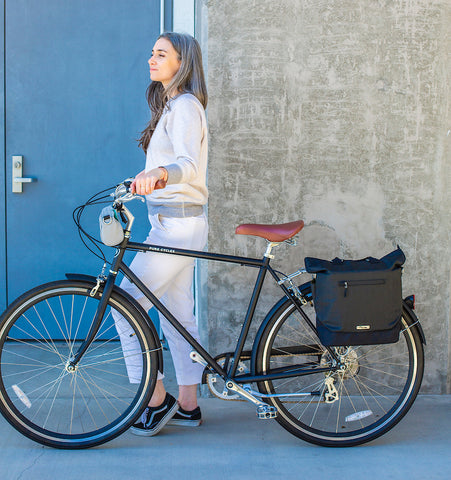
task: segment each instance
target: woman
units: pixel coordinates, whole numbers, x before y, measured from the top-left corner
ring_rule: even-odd
[[[206,244],[208,227],[203,207],[207,201],[206,173],[207,163],[207,129],[205,113],[207,98],[200,47],[197,41],[189,35],[173,33],[164,33],[156,41],[149,62],[151,83],[146,93],[152,116],[151,120],[142,134],[139,144],[146,153],[146,168],[136,176],[131,188],[139,195],[146,195],[151,229],[146,243],[187,249],[202,250]],[[201,414],[197,402],[197,386],[201,380],[203,367],[190,359],[191,347],[160,314],[160,321],[172,355],[179,387],[178,401],[166,392],[160,371],[152,398],[140,421],[131,428],[132,432],[139,435],[151,436],[157,434],[169,421],[173,424],[198,426],[201,422]],[[199,340],[197,325],[193,312],[194,302],[192,292],[194,260],[186,257],[149,252],[137,254],[130,267],[146,285],[179,320],[193,337]],[[125,278],[121,286],[140,302],[146,311],[153,305]],[[142,366],[127,364],[130,382]],[[115,318],[116,326],[120,330],[119,320]]]

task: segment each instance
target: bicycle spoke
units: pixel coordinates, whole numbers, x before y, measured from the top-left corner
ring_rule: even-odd
[[[110,420],[99,403],[99,402],[96,395],[93,393],[88,383],[85,379],[80,371],[78,371],[78,375],[82,378],[81,379],[84,383],[88,389],[93,399],[102,413],[108,423],[110,422]]]
[[[108,383],[115,387],[130,393],[133,394],[134,390],[134,389],[125,386],[106,379],[105,377],[100,377],[96,375],[95,375],[91,372],[85,372],[85,374],[89,376],[91,378],[98,379],[98,381],[100,381]],[[120,377],[127,380],[128,382],[128,375],[119,374],[99,369],[94,369],[100,372],[101,372]]]
[[[34,310],[40,321],[47,335],[46,339],[48,339],[53,347],[54,347],[56,353],[59,355],[59,352],[55,345],[53,340],[52,337],[48,331],[48,330],[38,311],[37,310],[36,306],[33,306]],[[49,308],[53,315],[54,317],[53,311],[47,301],[47,304]]]
[[[59,368],[55,366],[48,366],[46,367],[38,367],[27,370],[20,370],[20,372],[7,373],[7,374],[2,375],[2,378],[16,377],[20,375],[22,376],[23,375],[31,373],[38,371],[40,371],[40,373],[44,373],[47,372],[52,369]],[[28,365],[24,364],[10,363],[6,362],[2,362],[3,367],[4,366],[12,366],[10,365],[19,366],[31,366],[35,367],[35,365],[30,364]],[[29,380],[29,378],[27,378],[21,382],[15,383],[18,385]]]
[[[391,377],[397,378],[403,380],[405,379],[405,376],[389,372],[386,371],[379,368],[373,368],[368,365],[366,365],[363,367],[367,370],[371,370],[370,371],[382,373],[384,375]]]
[[[53,366],[50,364],[36,359],[20,353],[5,349],[3,349],[3,353],[9,354],[10,355],[14,355],[21,358],[24,358],[31,361],[47,366]],[[33,363],[32,366],[36,366],[36,363]],[[12,365],[17,365],[13,363],[12,363],[9,364]],[[23,364],[16,364],[18,365],[22,365]]]
[[[14,385],[21,386],[26,383],[31,381],[36,378],[55,368],[56,367],[50,366],[52,367],[48,367],[44,368],[44,367],[39,368],[39,372],[34,375],[30,377],[28,377],[21,381],[19,381]],[[32,370],[30,370],[25,372],[21,372],[21,376],[24,373],[31,373],[32,371],[36,371],[36,369]],[[7,378],[12,375],[14,375],[15,374],[11,374],[9,375],[3,376],[3,378]],[[17,372],[15,375],[17,376]]]
[[[63,316],[64,324],[66,328],[66,334],[63,332],[61,327],[61,332],[63,335],[64,339],[65,339],[68,346],[70,349],[70,344],[68,340],[69,337],[70,339],[70,331],[68,331],[68,329],[66,317],[62,303],[62,299],[63,298],[59,297],[59,301],[62,315]]]
[[[359,382],[365,389],[368,393],[371,398],[377,405],[383,413],[386,413],[383,408],[379,400],[367,387],[360,379],[360,382]],[[373,409],[368,406],[368,410],[370,410],[372,411]],[[364,397],[366,402],[366,399],[367,395],[365,395],[364,394],[363,399]]]
[[[51,348],[50,344],[41,341],[37,339],[29,339],[25,340],[20,338],[11,337],[9,334],[8,341],[22,344],[28,347],[32,347],[40,349],[44,351],[53,353],[58,355],[58,352]],[[14,328],[25,334],[29,332],[17,326]]]
[[[86,382],[93,387],[97,388],[97,390],[101,393],[104,398],[111,406],[111,407],[115,409],[117,413],[120,413],[118,409],[112,403],[111,399],[114,399],[128,406],[129,402],[120,398],[120,397],[111,391],[101,387],[97,382],[93,380],[92,375],[86,372],[80,373],[85,382]],[[87,379],[84,378],[83,373],[86,375]]]
[[[75,400],[76,382],[76,378],[74,374],[74,377],[71,382],[73,387],[72,392],[72,402],[71,409],[70,424],[69,433],[72,434],[73,428],[73,422],[75,406]]]
[[[64,372],[61,372],[59,376],[52,382],[51,381],[50,386],[47,391],[43,390],[40,395],[36,398],[35,398],[33,403],[37,404],[40,399],[45,395],[45,399],[41,402],[39,407],[32,417],[32,420],[35,420],[44,405],[46,400],[47,400],[55,386],[60,379]],[[31,393],[35,393],[30,391],[29,396]],[[45,386],[41,387],[45,389]]]
[[[77,376],[76,374],[74,380],[76,387],[77,387],[81,398],[85,406],[85,408],[88,413],[90,417],[92,422],[96,429],[100,428],[99,427],[96,422],[83,393],[83,392],[77,382]]]
[[[48,342],[48,341],[36,327],[33,322],[30,321],[27,316],[23,314],[22,316],[31,327],[37,332],[39,336],[43,341],[43,343],[48,344],[50,352],[51,351],[52,351],[57,354],[58,353],[53,343]],[[16,323],[12,329],[11,327],[11,330],[16,329],[21,329],[21,327]],[[35,341],[39,342],[42,340],[40,340],[36,337],[31,337],[31,340],[35,340]],[[24,331],[24,333],[31,336],[29,332],[28,331]],[[39,314],[38,317],[39,319]],[[42,319],[41,322],[42,324]]]
[[[83,323],[84,314],[86,309],[88,298],[87,296],[84,300],[82,308],[80,315],[80,317],[77,323],[77,327],[76,331],[73,336],[73,341],[70,350],[70,354],[72,357],[73,353],[73,348],[75,344],[76,339],[78,338],[79,330],[81,326]],[[75,295],[72,295],[72,303],[75,303]],[[91,323],[86,322],[89,324],[93,323],[91,318]]]

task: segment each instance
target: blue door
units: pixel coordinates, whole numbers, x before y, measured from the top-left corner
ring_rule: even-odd
[[[0,90],[5,96],[0,105],[4,110],[0,116],[5,135],[0,135],[4,153],[5,168],[0,170],[0,193],[5,209],[1,228],[5,233],[0,239],[0,310],[22,293],[39,284],[64,277],[65,272],[79,272],[97,275],[103,263],[87,251],[81,242],[72,219],[72,211],[94,193],[110,186],[139,171],[144,166],[144,154],[138,149],[136,139],[150,117],[144,94],[149,81],[147,61],[154,41],[160,30],[160,0],[47,0],[43,3],[32,0],[3,0],[0,4],[5,30],[5,52],[0,81],[5,83]],[[141,241],[147,228],[144,208],[137,205],[132,207],[138,220],[134,240]],[[17,168],[22,165],[22,177],[35,179],[34,183],[22,183],[22,192],[13,192],[13,168]],[[100,206],[89,213],[85,227],[92,233],[97,234]]]

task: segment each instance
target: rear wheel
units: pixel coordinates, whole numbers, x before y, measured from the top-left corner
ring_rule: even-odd
[[[402,319],[402,332],[397,343],[384,345],[333,347],[343,366],[341,370],[333,370],[271,381],[259,382],[259,391],[266,394],[297,394],[292,396],[271,398],[267,401],[278,409],[277,421],[293,434],[309,442],[325,446],[353,446],[373,440],[393,427],[409,410],[419,390],[423,373],[423,346],[416,327],[412,327],[414,321],[405,310]],[[300,365],[306,368],[322,368],[332,366],[332,358],[293,304],[287,299],[269,320],[260,340],[256,361],[256,370],[261,374],[278,368]],[[311,302],[301,308],[315,325],[315,312]]]
[[[158,364],[157,345],[140,312],[126,299],[113,291],[100,328],[94,340],[75,368],[71,369],[68,363],[86,336],[100,299],[100,295],[90,296],[93,285],[85,282],[61,281],[40,286],[23,295],[10,306],[0,319],[0,409],[7,420],[24,435],[42,444],[59,448],[85,448],[103,443],[117,436],[132,424],[146,404],[155,386]]]

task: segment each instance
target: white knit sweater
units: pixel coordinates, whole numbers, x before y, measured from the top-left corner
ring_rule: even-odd
[[[160,119],[152,136],[147,150],[145,171],[162,166],[168,171],[168,180],[165,188],[156,190],[151,194],[147,196],[147,203],[150,214],[159,213],[164,216],[181,217],[193,216],[201,214],[208,197],[206,182],[207,156],[208,152],[207,125],[204,108],[197,98],[191,94],[182,94],[169,101]]]

